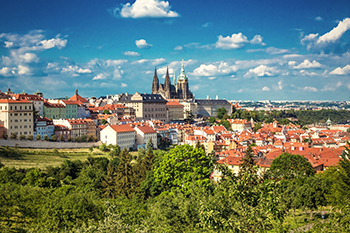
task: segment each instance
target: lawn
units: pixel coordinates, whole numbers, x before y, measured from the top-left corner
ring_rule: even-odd
[[[98,148],[94,148],[92,152],[87,148],[77,149],[33,149],[17,148],[19,156],[10,157],[6,157],[2,155],[0,150],[0,162],[6,166],[18,168],[29,168],[36,167],[41,169],[45,169],[48,165],[54,166],[58,166],[63,163],[66,159],[71,160],[78,160],[85,161],[89,156],[94,157],[106,157],[110,159],[109,152],[101,152]],[[130,152],[133,154],[137,154],[137,152]],[[0,147],[1,150],[5,147]]]

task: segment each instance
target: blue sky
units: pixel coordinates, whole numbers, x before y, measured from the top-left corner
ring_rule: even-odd
[[[123,93],[150,92],[154,69],[156,65],[161,83],[167,66],[172,76],[179,74],[183,58],[190,87],[197,98],[218,97],[233,100],[350,100],[350,2],[341,0],[333,1],[260,1],[204,0],[200,1],[188,0],[177,0],[163,1],[159,0],[101,1],[45,1],[41,0],[25,1],[14,0],[6,1],[2,0],[0,12],[0,90],[6,91],[9,86],[14,91],[32,93],[40,89],[46,98],[72,96],[77,87],[81,96],[97,96]]]

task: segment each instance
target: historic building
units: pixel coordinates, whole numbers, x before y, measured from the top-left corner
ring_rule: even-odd
[[[192,99],[194,98],[192,93],[189,89],[188,81],[188,77],[185,74],[184,66],[182,62],[180,75],[177,78],[177,82],[174,76],[174,80],[172,85],[170,79],[169,73],[167,68],[165,80],[164,84],[159,84],[159,80],[157,74],[157,70],[155,69],[152,85],[152,94],[160,94],[166,99]]]

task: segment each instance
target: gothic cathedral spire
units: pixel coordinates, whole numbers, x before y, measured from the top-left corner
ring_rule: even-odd
[[[159,82],[157,74],[157,70],[155,66],[154,77],[153,76],[152,90],[152,94],[157,94],[159,89]]]

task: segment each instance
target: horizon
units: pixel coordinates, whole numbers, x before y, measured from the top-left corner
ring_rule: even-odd
[[[77,88],[81,96],[104,96],[108,93],[151,93],[153,74],[156,66],[160,83],[164,83],[165,70],[168,66],[171,80],[180,73],[182,58],[189,81],[189,87],[197,99],[206,99],[207,95],[228,100],[255,101],[263,100],[278,101],[350,101],[350,1],[340,0],[336,2],[322,1],[295,1],[286,3],[274,0],[268,3],[252,0],[244,2],[222,0],[219,4],[213,1],[196,2],[192,1],[133,0],[92,2],[82,4],[76,0],[68,2],[49,2],[39,0],[34,3],[15,0],[2,5],[0,12],[0,20],[7,23],[0,24],[0,85],[4,90],[10,87],[15,93],[41,91],[47,99],[59,96],[71,96]]]

